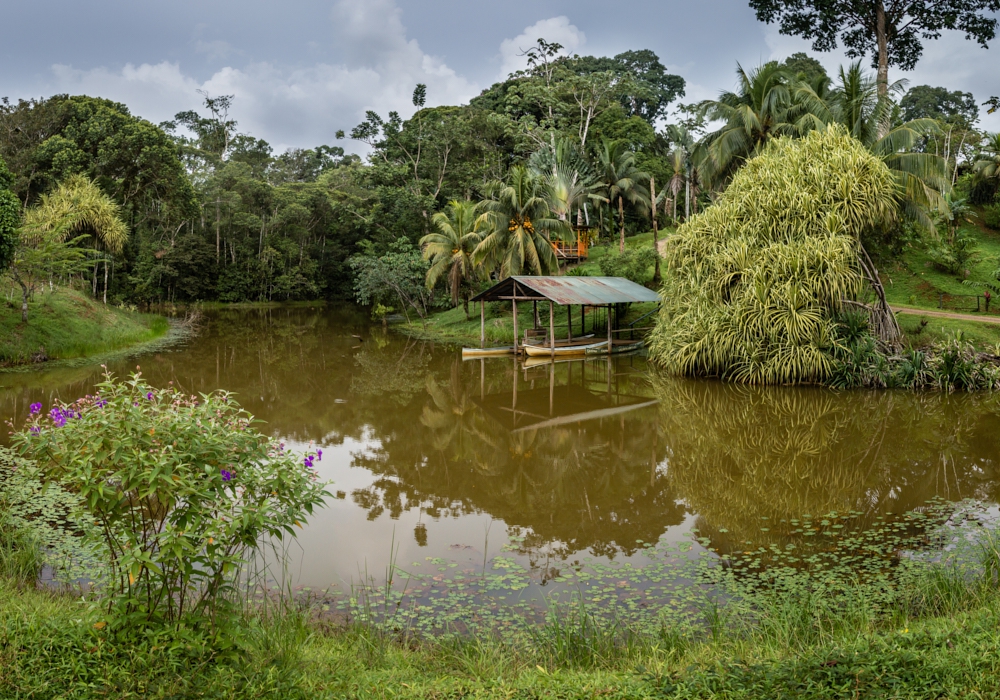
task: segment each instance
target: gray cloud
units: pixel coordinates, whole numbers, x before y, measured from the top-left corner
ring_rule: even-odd
[[[733,86],[736,61],[748,66],[810,47],[759,23],[743,0],[651,1],[632,3],[629,13],[609,12],[607,4],[586,0],[509,0],[505,3],[471,3],[466,0],[307,0],[278,4],[256,0],[176,0],[172,3],[119,3],[114,0],[74,3],[64,0],[39,0],[5,9],[12,27],[0,49],[0,91],[14,98],[66,92],[99,95],[127,103],[133,112],[154,121],[166,120],[179,110],[199,107],[199,90],[236,96],[234,114],[242,128],[280,148],[332,142],[336,129],[352,127],[367,109],[410,115],[412,87],[419,81],[429,85],[429,104],[463,103],[524,61],[518,54],[540,36],[563,43],[571,51],[610,55],[631,48],[652,48],[670,68],[688,79],[687,101],[705,99]],[[924,59],[912,74],[892,76],[972,92],[981,100],[1000,91],[992,55],[954,33],[927,44]],[[832,70],[845,59],[834,53],[818,56]],[[982,120],[985,127],[1000,130],[1000,114]]]

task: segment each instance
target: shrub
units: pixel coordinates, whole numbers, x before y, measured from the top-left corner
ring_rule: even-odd
[[[650,270],[655,265],[656,253],[651,247],[629,248],[623,252],[610,251],[598,261],[602,275],[614,277],[621,277],[642,284],[649,280],[651,276]]]
[[[950,241],[943,239],[928,246],[928,255],[935,266],[944,271],[953,274],[960,274],[967,269],[968,265],[978,259],[976,248],[977,242],[974,236],[960,229]]]
[[[994,230],[1000,230],[1000,203],[984,207],[983,220],[986,226]]]
[[[662,309],[650,345],[652,359],[677,374],[718,376],[745,383],[772,384],[827,381],[834,367],[830,350],[837,341],[837,317],[847,300],[857,301],[864,287],[859,258],[861,235],[894,219],[899,191],[893,175],[881,161],[840,128],[832,127],[797,140],[782,137],[771,142],[761,155],[749,160],[715,204],[680,228],[666,243]]]
[[[78,494],[83,515],[98,525],[108,568],[101,580],[110,613],[125,621],[175,621],[186,613],[215,616],[226,610],[227,596],[264,537],[295,536],[295,531],[326,495],[311,468],[318,455],[295,456],[254,428],[255,420],[225,392],[190,397],[173,388],[152,389],[137,372],[124,382],[107,373],[96,394],[69,404],[55,404],[47,414],[35,403],[25,431],[13,435],[21,454],[34,459],[41,478],[59,483]]]

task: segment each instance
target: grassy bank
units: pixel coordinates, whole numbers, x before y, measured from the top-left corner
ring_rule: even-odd
[[[160,316],[133,312],[105,305],[71,289],[57,287],[55,291],[38,293],[29,304],[28,324],[22,323],[19,299],[0,302],[0,367],[41,361],[47,359],[68,359],[84,357],[117,350],[160,337],[168,331],[168,321]]]
[[[428,641],[365,626],[328,627],[287,606],[278,614],[247,613],[231,636],[234,644],[214,649],[191,642],[198,637],[186,628],[118,632],[106,625],[103,609],[71,595],[36,589],[24,581],[25,563],[12,567],[0,556],[0,696],[7,698],[469,698],[629,698],[722,699],[991,698],[1000,693],[1000,596],[991,577],[956,577],[943,570],[908,584],[906,603],[883,617],[873,617],[849,600],[834,617],[813,599],[786,590],[760,599],[755,624],[726,618],[720,610],[706,610],[707,632],[694,638],[665,629],[658,635],[640,635],[620,626],[593,623],[570,612],[511,641],[484,634]],[[8,555],[28,542],[0,526],[0,544]]]

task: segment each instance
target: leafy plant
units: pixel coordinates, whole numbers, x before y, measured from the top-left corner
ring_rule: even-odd
[[[77,493],[84,516],[98,525],[108,570],[100,577],[109,612],[123,623],[179,620],[185,613],[215,617],[226,611],[228,599],[246,565],[266,538],[290,537],[327,495],[310,468],[322,452],[297,457],[254,428],[255,420],[225,392],[189,397],[173,387],[158,390],[149,386],[138,371],[122,382],[107,372],[96,393],[70,404],[57,403],[46,413],[35,403],[25,429],[12,437],[22,455],[35,459],[40,477]]]
[[[968,266],[972,262],[978,259],[976,248],[977,242],[975,237],[966,231],[958,230],[951,239],[942,239],[929,245],[927,250],[928,255],[936,266],[945,271],[954,274],[961,274]]]
[[[657,254],[649,247],[626,249],[623,253],[609,249],[606,255],[599,260],[599,267],[603,276],[622,277],[637,283],[645,283],[649,278],[649,270],[655,263]]]
[[[664,367],[677,374],[719,376],[744,383],[772,384],[826,381],[834,368],[830,349],[836,342],[836,319],[848,300],[857,304],[866,286],[877,292],[881,289],[859,239],[864,231],[894,218],[899,190],[889,169],[841,127],[829,127],[798,140],[777,139],[739,171],[718,202],[667,239],[662,310],[651,341],[651,356]],[[871,309],[888,336],[896,321],[883,305]]]
[[[983,220],[986,226],[994,230],[1000,230],[1000,204],[994,204],[985,207],[983,211]]]

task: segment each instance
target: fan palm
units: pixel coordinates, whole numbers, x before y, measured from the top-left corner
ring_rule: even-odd
[[[555,150],[544,148],[534,153],[529,162],[529,167],[535,175],[547,178],[550,210],[559,220],[570,221],[574,210],[577,216],[577,224],[581,226],[583,217],[582,208],[588,203],[599,203],[603,200],[599,192],[601,185],[598,181],[589,162],[572,141],[565,139],[561,139],[556,142]]]
[[[620,228],[620,252],[624,252],[625,227],[624,222],[624,200],[636,205],[649,205],[649,197],[643,185],[649,181],[650,176],[636,167],[634,155],[624,142],[603,140],[597,154],[598,168],[598,178],[601,183],[602,195],[606,201],[613,204],[617,202]]]
[[[478,217],[478,205],[465,201],[451,201],[445,211],[435,213],[431,220],[437,231],[426,235],[420,241],[423,257],[431,262],[426,278],[427,287],[432,289],[445,274],[452,303],[457,306],[461,298],[467,319],[469,315],[470,282],[481,274],[473,260],[473,252],[482,239],[482,227]]]
[[[550,190],[544,179],[523,166],[515,166],[510,171],[507,183],[493,183],[486,188],[491,197],[480,204],[482,211],[480,218],[485,226],[486,234],[477,246],[473,254],[474,261],[490,270],[498,270],[502,277],[522,274],[526,271],[536,275],[558,272],[558,262],[551,244],[552,237],[568,239],[571,232],[568,222],[553,217],[549,206]]]

